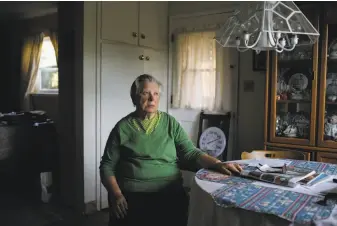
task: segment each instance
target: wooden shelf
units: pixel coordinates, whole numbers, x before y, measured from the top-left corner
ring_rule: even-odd
[[[337,105],[337,102],[326,101],[326,103],[325,101],[326,105]]]
[[[323,151],[327,152],[336,153],[337,151],[337,149],[321,147],[313,146],[303,145],[299,145],[287,144],[271,142],[264,142],[265,146],[276,147],[290,148],[300,150],[317,151]]]
[[[296,103],[301,104],[311,104],[311,100],[277,100],[276,103],[287,104],[292,104],[290,103],[298,104]]]
[[[304,59],[302,60],[278,60],[278,66],[282,68],[294,68],[292,67],[300,68],[304,67],[307,68],[311,66],[312,68],[313,63],[312,59]]]

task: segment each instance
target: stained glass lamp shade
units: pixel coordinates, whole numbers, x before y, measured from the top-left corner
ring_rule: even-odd
[[[292,51],[296,46],[303,45],[311,45],[315,43],[319,37],[319,33],[306,17],[292,1],[263,1],[259,2],[252,2],[246,3],[242,9],[235,12],[234,16],[230,17],[221,29],[217,31],[215,39],[218,43],[224,47],[235,47],[241,52],[251,49],[255,50],[257,52],[270,50],[274,50],[278,52],[287,51]]]

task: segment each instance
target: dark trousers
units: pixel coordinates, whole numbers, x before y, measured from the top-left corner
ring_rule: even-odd
[[[110,219],[109,226],[145,226],[149,225],[168,226],[187,226],[188,210],[188,198],[187,194],[183,191],[179,192],[169,192],[147,193],[123,193],[126,199],[128,204],[127,216],[122,219],[117,219],[114,215],[110,214]]]

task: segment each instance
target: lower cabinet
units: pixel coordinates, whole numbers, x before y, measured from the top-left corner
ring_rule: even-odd
[[[317,160],[318,162],[322,162],[334,164],[337,164],[337,153],[320,152],[317,152]]]
[[[273,146],[266,146],[266,150],[277,151],[293,151],[302,152],[309,156],[310,161],[325,162],[323,163],[337,164],[337,153],[329,152],[325,150],[310,150],[295,148],[288,148]]]

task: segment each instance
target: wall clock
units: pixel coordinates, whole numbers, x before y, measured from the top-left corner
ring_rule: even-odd
[[[220,128],[216,127],[209,127],[202,133],[200,137],[199,144],[200,149],[208,154],[213,157],[218,157],[222,154],[226,147],[226,136],[222,130]]]

